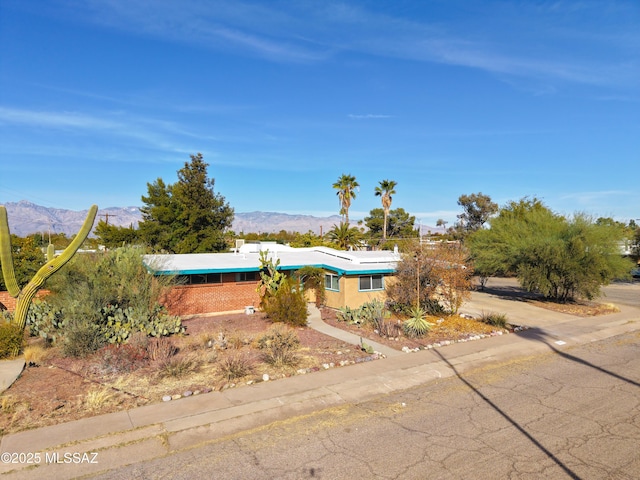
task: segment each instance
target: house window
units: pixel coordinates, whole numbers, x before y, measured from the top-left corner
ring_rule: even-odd
[[[329,274],[325,274],[325,289],[329,290],[338,291],[339,291],[339,278],[337,275]]]
[[[256,272],[236,272],[235,277],[235,281],[238,282],[252,281],[256,280]]]
[[[209,284],[222,283],[222,278],[220,273],[212,273],[208,274],[196,274],[179,276],[178,281],[183,285],[188,285]]]
[[[383,275],[365,275],[359,277],[359,291],[383,290]]]

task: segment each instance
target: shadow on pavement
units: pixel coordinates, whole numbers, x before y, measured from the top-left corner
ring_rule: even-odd
[[[478,292],[484,293],[506,300],[518,301],[539,300],[544,298],[541,295],[526,291],[519,286],[509,285],[500,285],[496,286],[486,286],[483,288],[477,287]]]
[[[498,406],[487,397],[481,393],[478,389],[463,377],[457,370],[454,365],[447,360],[438,349],[433,349],[433,352],[439,356],[455,373],[456,376],[466,385],[472,390],[484,401],[511,424],[534,444],[539,449],[559,466],[562,470],[566,472],[568,476],[574,479],[580,480],[581,478],[536,439]]]
[[[578,357],[569,354],[555,347],[541,329],[536,327],[517,333],[517,335],[528,340],[537,341],[545,344],[554,352],[562,357],[594,369],[637,387],[640,387],[640,383],[634,380],[622,376],[614,372],[612,372]]]

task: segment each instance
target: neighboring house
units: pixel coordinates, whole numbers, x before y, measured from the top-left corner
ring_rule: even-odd
[[[268,251],[273,262],[279,262],[278,270],[292,273],[305,266],[321,267],[325,272],[326,306],[338,309],[344,306],[357,307],[372,299],[385,299],[385,285],[392,280],[400,254],[387,251],[341,251],[326,247],[295,248],[270,242],[244,244],[233,253],[145,255],[143,260],[149,271],[156,275],[169,274],[182,277],[182,285],[173,287],[165,302],[171,313],[178,315],[189,315],[246,310],[247,307],[257,307],[259,300],[257,289],[260,278],[260,251]]]

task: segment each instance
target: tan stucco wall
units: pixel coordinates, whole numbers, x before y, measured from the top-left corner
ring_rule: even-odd
[[[339,292],[330,290],[326,290],[326,306],[337,309],[346,306],[353,308],[359,307],[363,304],[376,299],[384,302],[387,298],[385,290],[365,291],[359,291],[359,275],[352,276],[341,276],[339,279]],[[384,276],[383,283],[384,287],[387,287],[389,281],[393,281],[393,276]]]

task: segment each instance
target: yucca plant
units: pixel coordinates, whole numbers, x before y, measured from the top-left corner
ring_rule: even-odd
[[[425,310],[417,306],[411,309],[410,316],[408,319],[403,322],[403,329],[406,335],[410,337],[422,337],[432,328],[433,324],[427,321]]]

